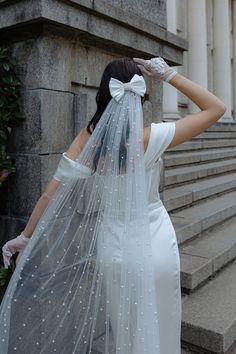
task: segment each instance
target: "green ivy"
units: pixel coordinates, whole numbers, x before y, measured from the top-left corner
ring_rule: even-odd
[[[11,269],[9,268],[6,269],[5,267],[1,266],[0,267],[0,287],[6,287],[8,284],[11,278],[12,274],[13,273]]]
[[[9,48],[5,47],[0,47],[0,187],[7,178],[9,174],[15,172],[15,168],[13,160],[7,155],[6,148],[8,138],[11,132],[12,127],[18,124],[25,119],[20,109],[21,83],[18,79],[15,70],[16,63],[16,59],[11,55]]]

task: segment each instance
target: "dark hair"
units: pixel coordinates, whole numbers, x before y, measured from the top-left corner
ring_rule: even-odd
[[[98,91],[96,95],[97,110],[89,122],[86,129],[91,135],[92,133],[90,126],[94,130],[104,111],[107,105],[112,97],[109,90],[109,82],[111,77],[119,80],[125,83],[130,81],[135,74],[142,75],[141,71],[138,67],[136,62],[129,58],[120,58],[122,59],[117,59],[110,62],[106,67],[103,73]]]
[[[109,90],[109,82],[111,77],[119,80],[125,83],[130,81],[135,74],[141,75],[143,76],[141,71],[133,60],[129,58],[123,58],[114,60],[107,65],[103,73],[98,91],[96,95],[97,110],[92,118],[89,122],[86,129],[92,135],[91,126],[93,131],[94,130],[102,115],[105,109],[112,97]],[[126,168],[126,158],[127,153],[125,143],[129,135],[129,125],[126,130],[128,131],[121,133],[125,135],[122,136],[119,154],[119,171],[125,172]],[[93,161],[93,169],[96,170],[99,158],[102,155],[106,155],[105,141],[106,137],[104,132],[104,136],[101,141],[101,146],[98,147],[95,153]]]

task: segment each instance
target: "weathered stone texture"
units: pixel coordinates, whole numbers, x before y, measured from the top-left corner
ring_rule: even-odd
[[[134,0],[125,1],[119,0],[109,0],[108,3],[118,8],[120,8],[129,14],[133,13],[133,12],[139,16],[139,17],[144,18],[160,25],[161,26],[166,27],[166,1],[164,0],[142,0],[144,1]],[[96,3],[100,0],[96,1],[94,2]]]
[[[26,119],[17,127],[12,132],[9,144],[8,151],[12,153],[21,153],[34,154],[38,153],[43,154],[59,153],[67,149],[73,138],[73,93],[39,89],[27,90],[23,92],[23,108]]]

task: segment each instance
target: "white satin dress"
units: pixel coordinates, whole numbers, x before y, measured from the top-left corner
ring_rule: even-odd
[[[159,194],[160,172],[162,165],[162,160],[160,156],[166,149],[171,142],[175,132],[175,122],[162,122],[160,123],[152,123],[149,143],[145,155],[146,175],[148,194],[149,212],[152,240],[153,252],[155,263],[156,286],[157,296],[156,296],[159,314],[160,346],[161,349],[160,354],[181,354],[181,298],[180,275],[180,262],[178,245],[175,231],[169,215],[160,198]]]
[[[156,287],[156,296],[159,326],[160,348],[160,354],[181,354],[181,343],[180,339],[181,333],[181,299],[180,276],[180,262],[178,245],[175,231],[168,213],[160,198],[159,192],[160,174],[163,161],[161,155],[172,141],[175,131],[175,122],[151,123],[151,131],[148,146],[145,155],[146,186],[148,195],[148,204],[153,256]],[[112,220],[108,226],[109,221],[106,221],[106,226],[110,234],[108,248],[106,255],[113,258],[115,257],[118,262],[122,260],[120,248],[121,230],[121,224]],[[114,333],[118,333],[116,329],[119,298],[119,281],[116,286],[109,290],[112,292],[112,301],[110,309],[110,314],[111,326]],[[131,354],[143,354],[137,345]],[[148,354],[156,354],[158,353],[154,350]]]

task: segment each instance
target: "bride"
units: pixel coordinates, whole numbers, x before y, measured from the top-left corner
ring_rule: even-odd
[[[181,354],[181,314],[180,263],[176,234],[170,218],[162,202],[158,191],[162,164],[161,156],[164,151],[198,135],[216,122],[226,111],[224,103],[210,92],[173,70],[161,57],[146,60],[138,58],[131,59],[123,58],[110,62],[104,70],[96,97],[97,111],[89,122],[74,139],[67,151],[63,153],[53,177],[35,206],[26,226],[19,236],[5,243],[2,249],[5,268],[10,267],[14,269],[0,308],[0,354],[12,353],[23,354],[27,353],[94,354],[100,352],[107,354]],[[145,75],[155,80],[165,81],[183,93],[200,108],[199,112],[171,122],[152,123],[150,127],[143,128],[143,113],[142,106],[146,90]],[[18,253],[15,264],[14,256]]]

